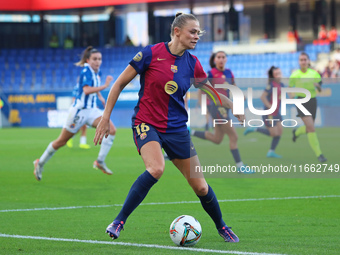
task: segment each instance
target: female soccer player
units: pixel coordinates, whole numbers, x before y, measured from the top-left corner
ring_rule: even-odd
[[[146,47],[136,55],[114,84],[110,91],[104,113],[96,131],[94,142],[100,144],[103,138],[109,134],[110,130],[109,119],[119,95],[124,88],[136,75],[140,74],[141,88],[139,92],[139,100],[135,108],[135,112],[132,119],[134,141],[145,165],[146,171],[137,178],[130,190],[120,212],[112,223],[107,227],[106,232],[114,239],[118,238],[128,217],[132,212],[143,200],[151,188],[161,177],[164,171],[165,164],[162,152],[162,146],[174,164],[184,176],[200,200],[203,207],[215,223],[218,233],[228,242],[239,242],[238,238],[225,223],[222,218],[222,214],[216,197],[213,190],[206,182],[202,173],[196,178],[190,178],[196,166],[200,165],[195,149],[191,141],[189,132],[186,125],[188,117],[183,98],[191,84],[190,78],[200,78],[201,82],[195,82],[197,88],[201,86],[214,94],[214,89],[204,83],[206,79],[206,75],[198,59],[186,50],[194,49],[199,39],[201,32],[198,21],[194,15],[177,13],[171,27],[171,41]],[[232,108],[232,103],[227,97],[220,95],[222,106]],[[244,120],[244,116],[239,116],[240,121]]]
[[[248,172],[240,170],[243,165],[237,144],[238,136],[235,129],[231,124],[230,119],[230,109],[220,106],[216,106],[212,100],[208,100],[208,110],[213,119],[224,119],[228,120],[228,123],[223,125],[216,125],[214,129],[214,133],[207,131],[201,131],[193,130],[192,135],[202,139],[206,139],[216,144],[220,144],[223,140],[226,133],[229,138],[229,147],[239,172],[248,173],[254,173],[249,171]],[[226,82],[229,84],[235,85],[234,76],[230,69],[226,69],[225,66],[227,62],[227,57],[226,53],[222,51],[217,52],[212,54],[210,58],[209,63],[212,69],[208,73],[208,78],[211,78],[214,84],[223,84]],[[219,93],[229,97],[229,91],[221,88],[216,89]],[[201,96],[202,91],[199,91],[199,99]]]
[[[281,88],[285,86],[281,82],[281,78],[282,76],[281,71],[278,67],[272,66],[268,72],[269,82],[266,88],[262,94],[261,99],[264,104],[264,110],[271,109],[273,102],[272,103],[273,88],[277,88],[277,105],[275,106],[275,110],[272,114],[268,115],[262,116],[264,122],[266,126],[266,128],[259,127],[255,128],[253,127],[249,127],[245,130],[244,135],[253,132],[258,132],[263,134],[269,136],[273,137],[270,149],[267,154],[267,157],[277,158],[281,158],[283,157],[275,153],[275,150],[280,140],[282,133],[282,124],[281,126],[282,117],[280,113],[280,108],[281,102],[280,98],[281,94]]]
[[[100,85],[100,68],[102,61],[102,54],[91,46],[89,46],[84,51],[81,60],[76,64],[84,67],[81,72],[79,79],[79,88],[76,99],[73,105],[70,107],[68,117],[59,137],[50,143],[40,158],[34,161],[34,175],[39,182],[42,178],[43,166],[54,154],[59,148],[65,145],[70,138],[85,124],[95,127],[98,125],[103,112],[96,107],[97,96],[101,91],[108,87],[113,79],[112,75],[106,77],[105,85]],[[112,171],[107,167],[104,161],[113,143],[116,131],[115,127],[111,121],[109,121],[110,131],[103,141],[99,153],[97,160],[93,162],[93,167],[97,168],[107,174],[111,175]]]
[[[310,68],[310,60],[308,54],[302,52],[299,57],[299,61],[300,69],[296,70],[290,77],[289,83],[289,87],[305,88],[311,92],[311,99],[307,103],[302,104],[313,116],[306,115],[297,107],[298,114],[297,116],[301,118],[305,125],[293,130],[293,142],[295,142],[298,137],[303,134],[307,134],[309,144],[312,149],[320,162],[325,162],[327,160],[322,153],[317,136],[315,130],[314,123],[316,115],[317,105],[316,94],[316,90],[321,91],[321,86],[322,82],[320,74],[316,71]],[[305,93],[294,93],[298,98],[305,97]]]

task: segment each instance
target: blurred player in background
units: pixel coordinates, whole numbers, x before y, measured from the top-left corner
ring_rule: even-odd
[[[199,160],[186,125],[188,117],[183,97],[191,86],[191,78],[201,79],[201,83],[197,82],[195,86],[202,87],[212,93],[217,93],[212,87],[205,84],[206,75],[198,59],[190,54],[186,49],[194,49],[199,39],[201,32],[198,21],[194,15],[177,13],[171,27],[171,41],[148,46],[136,55],[114,84],[109,94],[103,116],[96,130],[94,142],[100,144],[102,140],[110,131],[109,119],[113,109],[122,90],[136,75],[140,74],[141,87],[139,93],[139,98],[132,121],[133,138],[144,163],[146,171],[138,177],[132,186],[121,210],[113,222],[107,227],[106,232],[114,239],[118,238],[128,217],[144,199],[151,188],[161,177],[164,171],[165,163],[162,151],[162,146],[172,162],[181,172],[200,200],[204,209],[213,220],[219,233],[226,242],[239,242],[238,238],[223,220],[218,201],[213,190],[207,183],[202,172],[198,172],[196,178],[190,178],[195,171],[195,167],[200,166]],[[232,103],[225,95],[220,95],[223,107],[232,107]],[[244,120],[244,116],[239,116],[240,121]]]
[[[225,135],[228,135],[229,139],[229,144],[230,150],[235,162],[239,172],[246,173],[254,173],[251,171],[242,171],[241,168],[244,164],[241,159],[237,144],[238,136],[235,129],[232,125],[230,121],[231,112],[230,109],[220,106],[216,106],[212,100],[208,100],[208,110],[213,119],[224,119],[228,120],[228,123],[223,125],[216,125],[214,128],[214,133],[207,131],[202,131],[192,130],[192,135],[202,139],[208,140],[216,144],[220,144],[222,142]],[[208,78],[214,79],[212,81],[218,84],[222,84],[226,83],[237,86],[236,85],[234,80],[234,76],[230,69],[226,69],[227,57],[226,53],[222,51],[217,52],[212,54],[210,58],[209,63],[212,69],[208,73]],[[222,88],[218,88],[217,91],[229,98],[229,91]],[[200,102],[202,91],[200,89],[197,96]]]
[[[86,135],[87,131],[87,125],[83,125],[80,129],[81,134],[80,138],[79,147],[82,149],[90,149],[90,145],[88,144],[87,143],[87,139]],[[72,92],[72,105],[75,101],[79,90],[79,83],[77,83],[74,88]],[[100,100],[104,107],[105,107],[105,100],[99,91],[97,94],[99,100]],[[66,144],[69,148],[73,148],[73,138],[72,138],[68,140]]]
[[[91,46],[89,46],[84,51],[81,59],[76,65],[83,67],[79,79],[79,89],[75,101],[71,107],[70,106],[68,117],[59,137],[50,143],[40,158],[34,161],[34,175],[39,182],[42,178],[43,166],[51,158],[58,149],[66,144],[68,140],[72,138],[74,134],[76,134],[82,126],[87,125],[97,127],[98,124],[102,115],[102,111],[98,109],[96,104],[97,100],[97,95],[101,97],[100,92],[109,86],[114,77],[108,75],[104,85],[101,85],[100,74],[101,76],[100,68],[102,61],[102,54]],[[93,167],[97,168],[107,174],[111,175],[112,171],[107,167],[104,161],[113,143],[115,137],[116,129],[111,120],[110,122],[109,120],[110,130],[107,137],[103,139],[97,160],[93,162]]]
[[[89,149],[90,147],[89,143],[88,145],[87,143],[87,139],[86,134],[87,126],[85,125],[83,125],[80,129],[81,134],[80,139],[79,147],[83,149]],[[72,104],[74,103],[78,93],[79,88],[79,84],[77,83],[74,88],[72,92]],[[67,142],[67,146],[70,148],[73,148],[73,138],[70,138]]]
[[[305,125],[293,130],[293,143],[300,135],[307,134],[308,141],[310,146],[314,152],[316,156],[320,162],[325,162],[327,160],[322,153],[319,143],[319,141],[315,131],[314,123],[316,115],[317,105],[316,94],[316,90],[321,91],[322,80],[320,74],[316,71],[310,68],[310,60],[308,54],[302,52],[299,57],[299,64],[300,68],[291,74],[289,82],[289,87],[294,87],[307,89],[311,94],[311,99],[307,102],[302,105],[313,115],[306,115],[297,107],[298,114],[297,116],[301,118]],[[305,98],[305,93],[295,93],[295,96],[299,98]]]
[[[267,154],[267,157],[276,158],[281,158],[283,157],[275,153],[275,150],[280,140],[282,133],[282,124],[281,126],[282,117],[280,113],[281,99],[281,88],[284,87],[283,83],[281,82],[282,74],[280,68],[273,66],[268,70],[268,75],[269,81],[267,86],[261,96],[261,99],[264,104],[264,109],[267,110],[273,108],[273,88],[276,88],[277,93],[277,103],[274,107],[275,111],[271,114],[262,116],[264,122],[267,128],[259,127],[248,127],[244,132],[244,136],[252,132],[258,132],[263,134],[269,136],[273,137],[270,149]]]

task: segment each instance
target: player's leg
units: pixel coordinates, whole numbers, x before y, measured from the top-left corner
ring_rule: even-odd
[[[105,160],[113,144],[113,142],[115,138],[116,129],[111,120],[110,123],[110,132],[108,136],[103,138],[99,153],[97,158],[98,159],[94,161],[93,166],[95,168],[99,169],[104,173],[110,175],[112,174],[112,171],[106,166],[105,161]],[[92,127],[96,128],[101,118],[101,114],[99,113],[100,116],[95,118],[92,123],[91,118],[88,122]],[[95,114],[94,112],[93,115]]]
[[[191,135],[202,139],[206,139],[216,144],[220,144],[223,140],[225,132],[223,129],[223,125],[216,125],[214,128],[214,133],[212,133],[208,131],[201,131],[193,130]],[[213,105],[209,105],[208,107],[208,111],[210,115],[211,115],[213,119],[228,119],[228,112],[226,108],[222,107],[218,107]]]
[[[72,133],[63,128],[58,138],[50,143],[47,147],[44,152],[39,159],[37,159],[33,162],[34,164],[34,173],[35,177],[39,182],[42,178],[43,166],[49,161],[57,150],[61,147],[65,145],[67,141],[73,137],[74,133]]]
[[[193,157],[185,159],[173,159],[172,161],[177,168],[179,169],[190,185],[200,200],[203,208],[208,214],[214,222],[219,234],[223,237],[225,241],[230,242],[238,242],[239,240],[238,238],[225,223],[222,218],[222,213],[217,199],[215,194],[213,190],[206,182],[202,173],[201,172],[201,176],[195,176],[195,178],[191,178],[190,173],[194,173],[196,166],[200,166],[199,160],[197,155],[193,156]]]
[[[309,144],[312,149],[320,162],[324,162],[327,160],[323,155],[320,147],[319,142],[317,135],[315,131],[314,125],[314,121],[312,117],[313,116],[305,116],[301,118],[304,123],[306,127],[306,131]]]
[[[91,145],[87,144],[87,125],[83,125],[80,130],[81,134],[80,139],[79,147],[83,149],[89,149]]]
[[[201,131],[193,130],[192,135],[199,138],[208,140],[216,144],[220,144],[223,141],[224,135],[225,134],[222,128],[222,125],[215,126],[214,133],[207,131]]]
[[[238,137],[237,133],[235,129],[231,124],[231,122],[228,123],[222,126],[223,132],[228,135],[229,139],[229,144],[230,150],[235,162],[237,167],[239,170],[239,172],[243,172],[240,169],[244,164],[241,159],[237,143],[238,139]]]
[[[269,127],[267,126],[268,131],[269,129],[270,135],[272,138],[273,136],[270,149],[267,154],[267,157],[277,158],[281,158],[283,157],[275,153],[275,150],[280,140],[282,133],[282,127],[281,122],[276,122],[276,125],[273,127]]]
[[[134,128],[134,139],[136,143],[137,148],[141,155],[146,169],[137,179],[132,185],[121,210],[113,222],[107,227],[106,232],[114,239],[118,239],[120,232],[128,217],[134,210],[144,199],[151,188],[158,180],[162,176],[164,169],[165,164],[158,136],[156,131],[152,130],[150,132],[145,132],[138,134]],[[142,134],[146,133],[146,135]]]

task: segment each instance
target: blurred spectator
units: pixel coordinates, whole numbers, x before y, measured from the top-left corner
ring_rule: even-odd
[[[328,34],[328,39],[329,37],[331,47],[331,51],[335,50],[334,49],[335,43],[337,39],[337,31],[335,27],[333,25],[332,27]]]
[[[332,57],[332,59],[333,59],[338,63],[336,64],[340,65],[340,48],[337,48]]]
[[[321,25],[320,28],[318,35],[318,39],[321,40],[327,40],[328,38],[327,31],[325,25]]]
[[[333,78],[340,77],[340,71],[339,69],[340,65],[338,63],[331,60],[330,60],[323,73],[322,72],[322,77],[325,78]]]
[[[125,46],[134,46],[134,45],[129,36],[127,34],[126,39],[124,43]]]
[[[64,43],[64,49],[73,49],[74,45],[73,39],[72,39],[70,35],[69,35],[65,38]]]
[[[292,27],[290,26],[289,30],[287,34],[288,43],[289,42],[294,42],[295,40],[295,35]]]
[[[57,35],[56,32],[53,32],[53,33],[50,39],[49,43],[49,47],[52,48],[59,48],[59,40]]]

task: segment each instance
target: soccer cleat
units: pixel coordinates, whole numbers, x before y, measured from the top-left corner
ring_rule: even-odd
[[[234,235],[234,233],[231,229],[231,227],[225,226],[220,229],[218,229],[218,232],[220,236],[224,238],[225,242],[239,242],[239,239],[235,233]]]
[[[253,174],[257,172],[255,171],[254,171],[249,167],[246,166],[248,165],[244,165],[240,167],[237,167],[237,171],[238,173],[247,174]]]
[[[33,162],[34,166],[34,173],[35,177],[39,182],[42,178],[43,167],[39,165],[39,159],[37,159]]]
[[[252,132],[255,132],[256,130],[256,128],[254,127],[250,127],[246,128],[246,130],[244,131],[244,135],[246,135]]]
[[[282,158],[282,156],[277,154],[273,151],[268,151],[267,155],[265,155],[269,158]]]
[[[72,138],[68,140],[66,144],[68,146],[66,147],[73,148],[73,139]]]
[[[90,145],[86,144],[79,144],[79,148],[84,149],[89,149],[92,147]]]
[[[94,160],[93,167],[94,168],[101,170],[104,173],[110,175],[112,175],[112,171],[108,168],[104,162],[100,163],[96,160],[95,162]]]
[[[121,230],[124,230],[123,225],[124,227],[124,222],[122,221],[114,220],[111,224],[110,223],[106,229],[106,233],[110,234],[109,235],[113,240],[118,238]]]
[[[322,153],[318,158],[319,162],[326,162],[327,160],[323,155]]]
[[[296,142],[297,137],[296,134],[296,129],[293,129],[292,131],[293,137],[292,138],[293,142]]]

